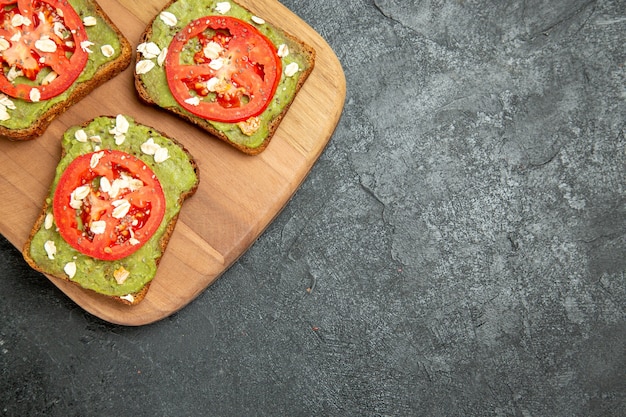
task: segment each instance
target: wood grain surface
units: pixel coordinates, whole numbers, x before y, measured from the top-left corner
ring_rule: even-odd
[[[271,23],[299,37],[316,49],[317,56],[315,68],[294,102],[268,148],[259,156],[247,156],[179,119],[160,110],[142,104],[138,99],[133,86],[134,61],[127,70],[95,91],[53,122],[42,137],[28,142],[0,141],[0,232],[14,245],[21,250],[43,203],[60,156],[60,139],[67,128],[101,115],[126,114],[179,140],[196,159],[200,170],[200,185],[196,194],[184,204],[175,230],[147,296],[139,305],[131,307],[116,303],[73,285],[54,278],[49,279],[75,302],[90,313],[112,323],[133,326],[149,324],[168,316],[185,306],[212,283],[247,250],[285,205],[304,179],[330,139],[341,114],[345,97],[345,78],[339,61],[325,40],[308,25],[276,0],[240,0],[241,4]],[[135,48],[145,27],[168,0],[108,0],[98,2]]]

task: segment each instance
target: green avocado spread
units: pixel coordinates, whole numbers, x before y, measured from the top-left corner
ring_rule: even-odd
[[[90,16],[96,18],[96,24],[87,26],[85,28],[89,41],[93,43],[89,48],[90,52],[86,66],[77,80],[63,93],[50,99],[37,102],[31,102],[9,97],[16,109],[8,109],[9,120],[0,121],[0,125],[10,129],[23,129],[28,127],[53,106],[66,100],[80,83],[91,80],[101,66],[118,58],[121,52],[121,43],[116,32],[98,15],[94,6],[90,1],[82,0],[68,0],[81,19]],[[110,45],[114,51],[112,56],[108,57],[104,55],[101,48],[106,45]],[[42,79],[50,72],[46,70],[41,70],[35,83],[40,84]],[[17,77],[15,83],[29,84],[33,82],[24,77]]]
[[[69,164],[80,155],[100,150],[116,149],[136,156],[149,166],[158,178],[164,192],[166,203],[165,215],[157,231],[139,250],[124,258],[114,261],[102,261],[87,256],[72,248],[59,234],[55,224],[46,226],[46,222],[42,222],[30,244],[30,255],[41,271],[54,276],[68,278],[85,288],[110,296],[125,296],[139,291],[156,275],[157,261],[162,255],[160,241],[166,231],[168,223],[178,214],[181,208],[180,195],[191,191],[197,184],[198,178],[189,156],[180,146],[151,128],[134,122],[130,117],[118,116],[126,119],[129,123],[128,131],[124,135],[123,144],[116,144],[115,132],[116,118],[104,117],[96,118],[84,127],[76,126],[67,130],[62,140],[62,146],[64,154],[57,167],[51,190],[46,200],[46,214],[51,214],[54,191],[61,175]],[[169,157],[164,161],[155,163],[155,157],[143,153],[140,146],[150,138],[162,148],[167,148]],[[121,267],[129,272],[128,278],[120,285],[115,278],[113,273]],[[76,273],[70,278],[65,268],[69,263],[75,263]],[[53,241],[55,250],[52,256],[45,248],[50,246]],[[84,131],[85,135],[76,134],[80,130]]]
[[[237,124],[208,121],[214,128],[224,133],[230,141],[251,148],[256,148],[262,145],[268,135],[270,123],[295,99],[296,87],[302,75],[311,64],[308,60],[308,56],[299,44],[290,38],[281,30],[266,22],[258,23],[258,19],[253,19],[254,15],[248,10],[233,2],[208,0],[178,0],[164,10],[176,16],[177,23],[173,26],[169,26],[157,16],[153,23],[151,37],[144,42],[154,42],[162,50],[169,47],[172,38],[192,21],[201,17],[211,15],[220,15],[231,16],[251,24],[269,39],[277,48],[281,45],[287,45],[290,54],[281,58],[283,71],[276,93],[268,107],[260,116],[260,128],[249,136],[243,133]],[[157,64],[145,74],[138,75],[149,95],[158,106],[166,108],[176,108],[180,111],[194,117],[177,103],[169,89],[164,67]],[[300,70],[292,76],[286,76],[284,69],[291,63],[296,63]],[[225,3],[231,4],[229,10],[222,14],[217,11]],[[157,62],[157,58],[152,58],[152,62]]]

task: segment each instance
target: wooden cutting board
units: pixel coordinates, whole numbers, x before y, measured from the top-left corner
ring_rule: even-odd
[[[212,283],[247,250],[285,205],[304,179],[328,142],[340,117],[345,99],[345,78],[339,61],[325,40],[308,25],[280,3],[273,0],[240,0],[241,4],[269,22],[301,38],[316,49],[317,56],[315,68],[298,95],[268,148],[259,156],[247,156],[171,115],[143,104],[138,100],[133,85],[134,60],[126,71],[96,90],[53,122],[42,137],[28,142],[0,141],[0,228],[0,232],[14,245],[21,250],[26,241],[46,195],[60,156],[60,139],[67,128],[101,115],[126,114],[179,140],[195,158],[200,170],[200,185],[196,193],[183,206],[177,225],[146,298],[136,306],[127,306],[116,303],[55,278],[48,278],[69,297],[88,312],[109,322],[132,326],[148,324],[166,317],[184,307]],[[135,47],[145,27],[167,2],[167,0],[100,0],[101,6]]]

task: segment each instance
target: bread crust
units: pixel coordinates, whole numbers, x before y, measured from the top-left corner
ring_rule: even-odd
[[[242,152],[249,155],[257,155],[264,151],[269,144],[282,120],[288,111],[294,100],[289,101],[280,113],[271,120],[268,127],[268,134],[260,146],[252,148],[233,142],[221,131],[215,128],[205,119],[184,111],[178,107],[162,107],[158,105],[150,95],[140,77],[135,72],[135,87],[139,97],[145,104],[155,106],[167,112],[172,113],[186,121],[198,127],[204,131],[227,143]],[[293,35],[281,29],[276,28],[286,37],[295,43],[298,44],[302,53],[307,56],[308,67],[302,72],[295,87],[294,99],[313,70],[315,64],[316,52],[314,48]],[[146,42],[152,37],[152,27],[154,22],[158,17],[158,13],[149,24],[140,39],[140,43]],[[171,0],[160,10],[163,11],[178,0]],[[141,58],[141,53],[136,52],[136,61],[138,62]]]
[[[84,0],[92,5],[96,12],[111,28],[116,34],[120,42],[120,55],[114,60],[100,66],[94,76],[88,80],[77,84],[76,88],[68,98],[54,105],[44,113],[32,124],[28,127],[20,129],[10,129],[0,125],[0,138],[15,141],[22,141],[35,139],[43,134],[53,120],[85,97],[92,91],[125,70],[129,66],[132,59],[132,47],[129,42],[121,32],[95,0]]]
[[[33,238],[44,222],[50,206],[46,199],[22,250],[22,256],[30,267],[39,272],[71,283],[79,287],[84,290],[126,305],[135,305],[141,302],[145,297],[148,292],[151,282],[146,283],[139,291],[129,294],[132,297],[111,296],[99,293],[93,290],[83,288],[77,282],[70,280],[66,275],[54,275],[39,266],[30,254],[31,250],[31,245]],[[166,138],[181,148],[187,156],[196,176],[196,181],[193,187],[187,191],[180,194],[178,201],[181,207],[184,201],[196,192],[199,184],[199,169],[196,161],[184,145],[175,139],[165,134],[157,129],[151,128],[151,130]],[[179,216],[180,211],[169,221],[164,232],[159,241],[159,255],[155,260],[157,268],[164,253],[174,230]],[[81,127],[86,127],[94,120],[92,119],[82,124]],[[61,155],[61,159],[66,155],[64,148]],[[50,188],[47,195],[51,194],[53,190]]]

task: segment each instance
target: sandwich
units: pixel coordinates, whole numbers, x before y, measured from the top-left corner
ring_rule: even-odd
[[[146,103],[173,113],[245,153],[255,155],[265,150],[282,120],[315,65],[315,50],[304,42],[275,26],[233,1],[195,0],[172,0],[162,9],[145,30],[136,51],[135,84],[139,97]]]
[[[40,136],[53,120],[100,85],[112,78],[128,67],[132,58],[132,48],[127,40],[94,0],[4,0],[0,6],[0,63],[2,67],[0,74],[0,137],[12,140],[29,140]]]
[[[50,276],[65,280],[125,304],[133,305],[139,303],[145,296],[176,224],[183,202],[196,192],[199,180],[196,162],[182,145],[154,129],[138,123],[128,116],[119,115],[115,117],[98,117],[83,125],[70,127],[62,137],[62,155],[49,191],[22,252],[25,260],[34,269]]]

